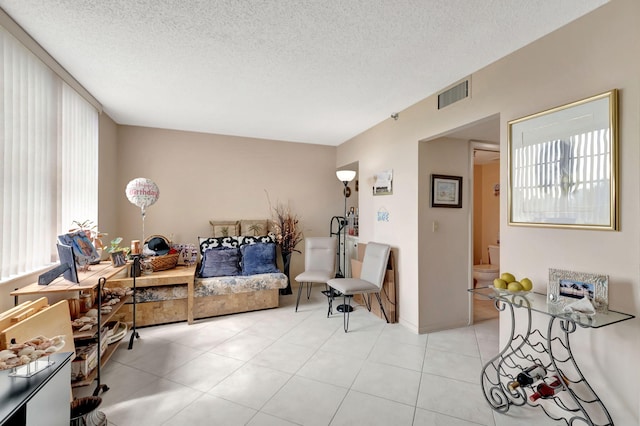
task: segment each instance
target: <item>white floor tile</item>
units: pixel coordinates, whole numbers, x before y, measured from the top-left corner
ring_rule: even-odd
[[[417,407],[488,426],[494,426],[493,416],[493,412],[484,398],[480,385],[429,374],[423,374],[420,385],[420,389],[417,401]]]
[[[428,334],[418,334],[414,333],[398,323],[393,324],[386,324],[381,333],[378,341],[389,341],[418,346],[423,348],[426,346],[428,338]]]
[[[240,360],[247,361],[275,342],[275,340],[245,332],[241,332],[233,337],[218,345],[211,349],[210,352],[220,355],[235,358]]]
[[[317,351],[301,369],[297,371],[296,375],[347,388],[351,387],[363,364],[364,360],[346,355],[322,351]]]
[[[192,403],[184,408],[164,423],[162,424],[167,426],[182,425],[210,425],[243,426],[258,412],[256,410],[242,406],[208,394],[204,394],[197,399]]]
[[[111,391],[104,392],[100,393],[104,406],[126,400],[133,394],[148,386],[149,384],[158,380],[158,376],[112,361],[101,370],[101,383],[107,385]],[[96,387],[94,382],[94,386],[84,387],[92,390]]]
[[[433,349],[427,349],[422,372],[469,382],[475,384],[479,383],[482,366],[480,358],[461,354]]]
[[[304,365],[314,353],[313,349],[284,342],[277,341],[262,351],[251,359],[250,363],[259,365],[288,373],[294,373]]]
[[[142,337],[138,339],[135,339],[133,344],[132,349],[128,349],[130,333],[118,343],[118,348],[113,354],[111,359],[121,363],[128,364],[139,358],[145,357],[149,354],[160,351],[163,351],[169,341],[163,339]]]
[[[332,426],[349,426],[354,425],[385,426],[389,425],[400,426],[404,425],[411,426],[415,409],[413,405],[407,405],[374,396],[351,390],[346,397],[330,424]]]
[[[286,383],[278,393],[263,407],[261,411],[301,425],[315,425],[322,426],[328,424],[348,391],[344,388],[296,376]]]
[[[476,335],[473,327],[465,327],[461,328],[430,333],[427,344],[427,348],[459,353],[466,355],[479,357],[479,353]]]
[[[297,426],[297,424],[262,412],[258,412],[247,424],[247,426]]]
[[[407,344],[391,340],[378,340],[371,353],[368,360],[373,362],[391,365],[416,371],[421,371],[425,355],[425,348],[421,346],[416,346],[411,344]]]
[[[352,389],[372,395],[398,402],[414,406],[418,393],[421,376],[420,372],[410,370],[388,365],[375,363],[367,361],[363,366],[354,383]]]
[[[204,353],[172,371],[165,376],[166,379],[194,388],[202,392],[206,392],[230,375],[239,368],[246,362],[232,358],[226,357],[211,353]]]
[[[133,425],[140,426],[155,426],[160,425],[202,395],[201,392],[164,379],[158,379],[142,389],[134,393],[127,399],[114,404],[101,406],[100,410],[105,413],[109,421],[121,426]]]
[[[238,334],[238,332],[209,324],[204,324],[198,329],[197,333],[189,333],[182,336],[177,339],[176,342],[190,347],[204,351],[208,351]]]
[[[335,333],[322,345],[320,349],[326,351],[343,354],[363,359],[367,359],[377,340],[380,334],[380,330],[371,331],[361,330],[347,332],[339,331]]]
[[[193,325],[204,324],[214,325],[216,327],[226,329],[231,331],[240,332],[244,330],[255,323],[258,320],[247,313],[243,314],[227,315],[197,320]]]
[[[212,388],[208,393],[251,408],[260,409],[291,377],[291,375],[268,368],[252,364],[245,364],[217,385]]]
[[[527,406],[521,407],[512,406],[507,413],[502,414],[494,412],[495,426],[539,426],[566,425],[565,421],[555,421],[545,415],[541,409]],[[583,422],[575,422],[579,424]]]
[[[339,331],[343,332],[341,325],[334,321],[331,321],[320,315],[319,320],[315,318],[310,318],[302,322],[283,336],[280,340],[285,342],[317,349],[321,347],[332,335]]]
[[[203,353],[203,352],[180,344],[164,341],[163,344],[159,345],[155,351],[147,353],[143,356],[137,358],[128,364],[132,367],[160,376],[162,376],[179,367]]]
[[[413,426],[477,426],[479,423],[471,422],[446,415],[431,411],[419,408],[416,408],[415,416]]]

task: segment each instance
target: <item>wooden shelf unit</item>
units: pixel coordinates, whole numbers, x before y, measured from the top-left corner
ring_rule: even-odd
[[[112,305],[112,311],[108,313],[102,315],[101,321],[103,326],[109,322],[120,309],[124,305],[128,302],[131,297],[130,295],[126,295],[128,296],[121,297],[119,303]],[[98,332],[98,328],[95,324],[90,330],[80,331],[74,331],[73,336],[74,340],[86,340],[94,338]],[[96,305],[93,307],[97,309]]]
[[[72,387],[76,387],[87,386],[94,382],[93,381],[97,379],[98,369],[94,368],[88,375],[84,380],[79,380],[71,382]],[[120,342],[118,342],[111,345],[109,345],[102,356],[100,356],[100,361],[101,367],[104,367],[118,347]]]
[[[96,302],[94,306],[98,311],[98,324],[84,332],[75,331],[72,333],[74,342],[82,340],[96,339],[98,343],[97,366],[88,376],[85,380],[72,382],[73,387],[90,385],[96,379],[98,383],[93,395],[98,396],[101,389],[107,390],[107,386],[100,383],[100,368],[105,365],[118,347],[115,343],[106,349],[104,354],[101,354],[101,330],[104,325],[109,322],[122,306],[129,300],[130,296],[123,296],[118,304],[112,305],[112,311],[103,315],[99,308],[102,302],[101,289],[110,278],[128,269],[129,264],[115,268],[110,262],[101,262],[100,264],[92,265],[89,271],[78,272],[79,283],[74,283],[66,280],[61,276],[48,285],[40,285],[36,282],[9,293],[15,297],[15,304],[18,305],[20,296],[26,296],[56,294],[71,292],[97,292]],[[67,314],[69,325],[72,319]]]

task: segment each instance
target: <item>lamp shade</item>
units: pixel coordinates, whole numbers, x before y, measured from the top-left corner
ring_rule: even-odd
[[[338,170],[337,172],[336,170],[336,175],[339,180],[343,182],[348,182],[352,181],[355,177],[356,175],[356,171],[350,170]]]

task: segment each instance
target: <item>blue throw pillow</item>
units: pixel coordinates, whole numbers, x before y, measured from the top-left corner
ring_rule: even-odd
[[[244,245],[240,248],[242,256],[242,275],[249,275],[271,273],[275,273],[280,272],[276,265],[276,247],[275,243],[255,243]]]
[[[205,278],[224,276],[234,276],[240,274],[240,254],[238,248],[220,247],[219,248],[206,250],[203,255],[200,273],[200,277]]]

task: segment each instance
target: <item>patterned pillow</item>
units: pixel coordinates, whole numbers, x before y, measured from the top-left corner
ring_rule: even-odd
[[[242,275],[249,275],[271,273],[275,273],[280,272],[276,265],[276,245],[272,242],[266,243],[258,242],[256,243],[243,245],[240,249],[242,257]]]
[[[240,274],[240,252],[238,248],[220,247],[219,248],[206,250],[203,255],[200,271],[200,277],[205,278],[224,276],[234,276]]]
[[[239,248],[244,245],[253,244],[260,242],[264,243],[275,242],[275,236],[273,233],[263,236],[238,236],[216,237],[199,237],[200,254],[203,255],[205,251],[213,248],[224,247]]]

